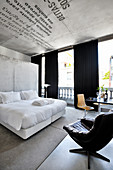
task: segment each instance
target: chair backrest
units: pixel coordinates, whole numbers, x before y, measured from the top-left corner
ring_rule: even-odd
[[[113,113],[107,112],[106,111],[104,115],[104,113],[97,116],[96,118],[93,126],[89,133],[89,136],[92,138],[90,138],[92,142],[89,144],[94,147],[92,148],[95,150],[100,150],[102,148],[112,139],[113,135]]]
[[[86,105],[85,101],[84,94],[77,94],[78,101],[77,106],[77,107],[81,106],[85,106]]]
[[[107,138],[108,134],[113,134],[113,113],[111,112],[106,112],[97,116],[94,123],[94,127],[93,127],[97,132],[101,133],[101,136],[103,133],[104,138],[106,136]]]

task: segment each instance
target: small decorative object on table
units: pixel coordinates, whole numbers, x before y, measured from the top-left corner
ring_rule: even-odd
[[[108,95],[107,90],[106,90],[104,98],[104,101],[107,101],[108,97]]]
[[[97,96],[100,96],[100,98],[104,98],[104,100],[108,100],[106,98],[108,98],[107,90],[109,89],[105,88],[104,87],[104,83],[102,86],[98,87],[97,86],[97,90],[99,90],[99,92],[96,92],[100,94]],[[106,97],[105,96],[106,93]],[[106,92],[105,93],[105,91],[106,91]]]

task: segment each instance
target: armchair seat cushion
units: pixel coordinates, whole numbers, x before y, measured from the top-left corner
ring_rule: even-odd
[[[89,131],[86,127],[82,125],[81,121],[77,121],[77,122],[67,125],[63,127],[69,134],[71,137],[77,140],[80,140],[81,138],[81,141],[85,139],[83,138],[86,138],[86,134],[90,132]]]
[[[94,119],[86,118],[88,119],[85,118],[83,119],[81,119],[81,123],[86,129],[90,130],[94,124]]]
[[[81,121],[77,121],[79,122],[75,122],[75,123],[71,125],[73,127],[74,131],[81,132],[81,131],[84,132],[88,132],[88,129],[83,125]]]

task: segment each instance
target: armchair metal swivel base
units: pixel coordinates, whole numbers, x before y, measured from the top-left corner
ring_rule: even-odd
[[[95,120],[83,119],[80,120],[74,123],[64,126],[63,129],[65,129],[73,140],[81,146],[83,148],[77,149],[72,149],[69,151],[73,153],[77,153],[86,154],[88,157],[88,169],[90,169],[90,156],[94,156],[103,160],[110,162],[110,160],[102,155],[96,152],[98,151],[104,147],[109,143],[113,136],[113,113],[107,112],[105,114],[101,114],[96,117]]]
[[[81,148],[79,149],[71,149],[70,152],[74,153],[78,153],[87,155],[88,157],[88,169],[90,169],[90,157],[91,155],[95,157],[99,158],[108,162],[110,162],[110,160],[102,155],[98,153],[90,151],[86,151],[85,149]]]

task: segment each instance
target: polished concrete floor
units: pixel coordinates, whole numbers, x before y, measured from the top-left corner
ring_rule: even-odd
[[[87,160],[87,156],[85,155],[70,153],[69,150],[75,148],[79,148],[79,145],[74,142],[68,135],[64,139],[50,155],[41,165],[37,170],[86,170],[88,169]],[[93,170],[113,170],[113,139],[106,147],[99,151],[99,153],[104,155],[105,156],[110,159],[110,163],[94,157],[92,156],[91,155],[90,162],[90,169]]]

